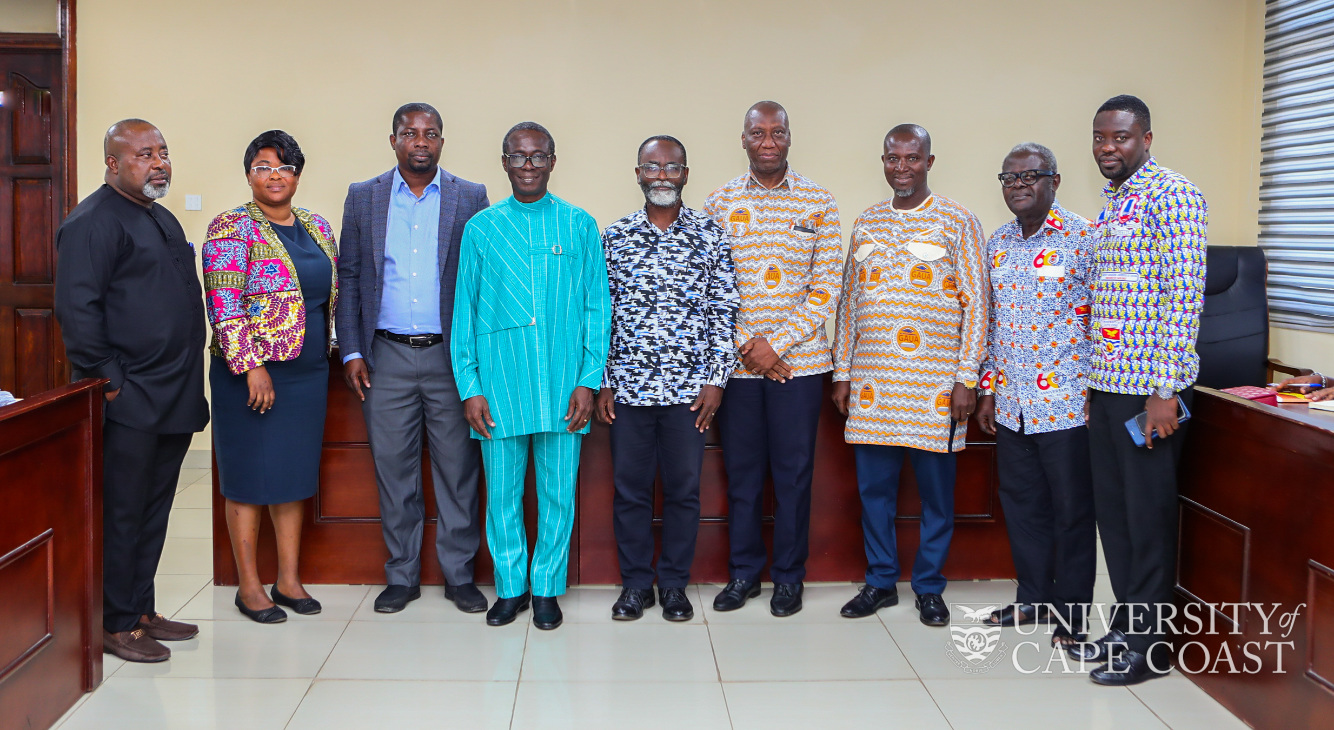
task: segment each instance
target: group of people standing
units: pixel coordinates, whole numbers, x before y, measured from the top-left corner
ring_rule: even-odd
[[[1194,343],[1203,293],[1206,205],[1195,185],[1155,162],[1148,108],[1136,97],[1118,96],[1093,117],[1093,148],[1108,202],[1092,223],[1055,202],[1061,178],[1049,148],[1025,142],[1005,156],[998,178],[1013,219],[987,239],[971,211],[931,190],[932,138],[920,125],[897,125],[885,136],[881,159],[893,195],[857,217],[845,258],[836,199],[787,163],[793,134],[785,108],[765,100],[746,111],[741,137],[750,168],[709,195],[701,211],[682,205],[689,174],[685,144],[665,134],[641,143],[634,172],[646,204],[600,232],[592,216],[547,190],[558,160],[552,133],[531,121],[504,134],[500,161],[513,195],[491,206],[485,188],[441,169],[442,119],[429,104],[405,104],[392,117],[396,168],[349,188],[337,243],[325,218],[292,205],[305,160],[294,138],[276,129],[257,136],[243,155],[253,200],[214,219],[203,247],[203,289],[179,223],[154,201],[167,193],[171,168],[162,134],[142,119],[119,122],[106,133],[106,185],[79,205],[58,232],[57,312],[76,377],[107,377],[105,648],[132,661],[162,661],[171,654],[159,641],[190,638],[198,629],[154,612],[152,586],[174,484],[190,435],[208,421],[202,391],[203,315],[211,324],[214,448],[239,577],[236,608],[263,624],[321,610],[301,584],[298,568],[303,501],[317,492],[331,333],[336,330],[345,382],[363,402],[389,559],[375,611],[396,613],[419,596],[424,510],[421,439],[426,440],[437,509],[436,547],[448,600],[501,626],[531,607],[540,630],[561,625],[581,440],[594,417],[609,425],[614,473],[614,524],[623,585],[611,616],[633,621],[658,602],[667,621],[694,617],[685,590],[694,556],[705,433],[717,417],[728,481],[729,581],[712,603],[716,611],[738,610],[759,594],[766,564],[773,582],[769,611],[785,617],[802,610],[817,426],[832,372],[832,398],[855,452],[868,566],[865,586],[841,610],[853,619],[899,603],[895,520],[900,471],[910,461],[922,502],[921,540],[911,571],[916,611],[927,626],[948,624],[944,569],[953,529],[955,466],[971,418],[995,437],[1001,495],[1019,582],[1017,601],[990,615],[995,626],[1056,621],[1052,645],[1101,664],[1090,676],[1103,685],[1135,683],[1168,672],[1171,648],[1142,606],[1171,605],[1176,534],[1176,464],[1183,436],[1176,417],[1199,368]],[[1087,643],[1097,521],[1118,606],[1108,636]],[[485,467],[487,544],[495,562],[496,602],[491,605],[474,584],[480,469]],[[267,595],[256,570],[256,538],[266,505],[276,532],[280,570]],[[540,529],[530,557],[521,501],[530,450],[535,464]],[[766,479],[774,493],[772,556],[761,538],[761,505]],[[653,486],[662,472],[661,553],[654,565]],[[1136,447],[1124,424],[1145,410],[1146,448]]]

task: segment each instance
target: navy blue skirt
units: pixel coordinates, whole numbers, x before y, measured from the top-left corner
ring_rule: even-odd
[[[331,280],[331,262],[303,228],[299,226],[273,226],[292,258],[306,302],[307,327],[301,353],[291,361],[264,363],[275,392],[275,404],[264,415],[246,405],[249,395],[246,374],[232,375],[224,359],[213,355],[210,370],[213,441],[222,496],[237,502],[260,505],[278,504],[307,499],[317,494],[326,409],[329,371],[327,356],[327,310]]]

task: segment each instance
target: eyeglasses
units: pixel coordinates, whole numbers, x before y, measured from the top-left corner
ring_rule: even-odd
[[[529,156],[516,153],[512,153],[504,155],[510,168],[522,168],[526,163],[530,162],[534,168],[544,168],[548,166],[550,160],[555,156],[550,156],[544,153],[539,153]]]
[[[290,178],[296,176],[296,167],[293,165],[284,165],[276,167],[265,165],[258,165],[251,168],[252,173],[261,178],[268,178],[276,170],[281,177],[286,178]]]
[[[1000,173],[997,177],[1003,187],[1010,188],[1015,186],[1017,181],[1025,185],[1032,185],[1036,183],[1040,177],[1049,177],[1058,174],[1052,171],[1038,170],[1027,170],[1017,173]]]
[[[679,178],[685,170],[685,166],[677,163],[668,163],[664,165],[660,165],[657,163],[643,163],[638,166],[639,171],[646,177],[654,177]]]

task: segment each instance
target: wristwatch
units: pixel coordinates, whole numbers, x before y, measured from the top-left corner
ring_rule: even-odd
[[[975,379],[956,381],[971,390],[972,389],[977,389],[978,381]]]
[[[1159,398],[1165,400],[1171,400],[1175,395],[1175,391],[1169,386],[1159,386],[1154,389],[1153,393]]]

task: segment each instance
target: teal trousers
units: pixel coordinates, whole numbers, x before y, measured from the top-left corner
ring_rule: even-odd
[[[567,570],[575,507],[575,490],[582,435],[562,431],[503,438],[481,439],[481,446],[487,493],[487,543],[492,556],[498,598],[520,597],[530,587],[534,596],[553,597],[566,593]],[[535,461],[539,525],[529,581],[529,559],[523,509],[524,480],[527,468],[530,438]]]

